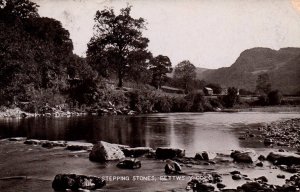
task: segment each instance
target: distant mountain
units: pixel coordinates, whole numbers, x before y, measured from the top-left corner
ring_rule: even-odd
[[[256,86],[256,82],[258,75],[264,73],[268,73],[271,79],[272,89],[278,89],[287,94],[292,94],[300,92],[300,48],[283,48],[279,50],[274,50],[267,48],[254,48],[243,51],[235,62],[230,67],[226,67],[213,70],[214,69],[197,69],[197,77],[211,83],[217,83],[225,87],[233,86],[236,87],[254,91]]]

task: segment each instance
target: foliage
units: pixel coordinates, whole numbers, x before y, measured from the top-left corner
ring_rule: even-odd
[[[158,56],[151,59],[150,64],[150,69],[152,72],[152,81],[151,83],[154,87],[159,88],[161,87],[163,82],[166,81],[166,73],[168,73],[172,72],[172,65],[170,60],[167,56],[159,55]]]
[[[239,102],[239,97],[237,88],[233,87],[229,87],[228,90],[228,94],[223,97],[223,100],[222,98],[225,107],[231,108],[236,104]]]
[[[155,97],[153,92],[145,90],[136,90],[134,91],[129,93],[129,103],[130,109],[137,111],[140,113],[148,113],[153,111],[153,107],[154,105],[153,100]]]
[[[2,20],[10,21],[13,19],[19,18],[20,19],[28,18],[39,17],[38,10],[37,8],[40,7],[36,4],[28,0],[1,0],[0,3],[0,18],[4,19]]]
[[[194,112],[198,112],[211,111],[212,109],[212,107],[209,102],[204,96],[203,92],[192,92],[185,96],[185,99],[189,102],[191,107],[190,106],[190,111]]]
[[[277,105],[281,104],[281,102],[283,97],[282,93],[278,90],[274,90],[268,93],[268,101],[270,105]]]
[[[122,87],[124,78],[134,67],[138,68],[142,66],[147,67],[147,61],[151,55],[146,49],[148,45],[149,40],[142,36],[142,29],[145,29],[145,22],[143,18],[135,19],[130,16],[131,8],[129,5],[128,7],[121,9],[119,15],[114,14],[114,9],[108,8],[101,11],[97,11],[94,19],[96,23],[94,27],[95,33],[88,44],[87,57],[89,63],[102,75],[108,75],[108,70],[114,70],[118,76],[119,81],[118,86]]]
[[[177,81],[178,85],[186,91],[184,92],[190,92],[193,88],[193,86],[192,85],[196,77],[196,68],[190,61],[186,60],[184,60],[177,65],[175,66],[174,75],[174,80]]]
[[[194,82],[194,87],[195,89],[199,89],[202,90],[207,84],[208,83],[204,80],[202,80],[196,79]]]
[[[71,58],[71,65],[68,66],[67,70],[69,78],[68,79],[68,83],[70,86],[69,91],[68,89],[70,99],[71,101],[78,102],[79,105],[85,104],[86,105],[91,105],[94,103],[99,101],[101,93],[100,92],[100,88],[103,87],[102,83],[103,79],[99,78],[97,73],[87,64],[85,59],[75,55]]]
[[[0,19],[0,42],[0,88],[3,92],[3,96],[5,100],[10,102],[21,101],[29,101],[33,99],[33,95],[28,92],[29,88],[34,89],[39,92],[43,90],[49,89],[53,92],[57,93],[65,91],[68,87],[66,82],[67,76],[66,69],[72,54],[73,45],[69,37],[68,31],[63,28],[60,22],[49,18],[40,18],[36,12],[37,5],[28,1],[23,0],[21,1],[6,1],[5,6],[0,9],[1,18]]]
[[[220,108],[221,109],[223,107],[220,99],[218,98],[209,98],[208,100],[210,104],[213,108]]]
[[[191,108],[192,104],[193,103],[188,101],[183,97],[174,97],[172,100],[173,105],[172,106],[172,112],[189,112]]]
[[[172,112],[172,105],[173,105],[172,101],[169,97],[165,96],[159,96],[161,97],[156,97],[154,100],[154,108],[156,111],[163,112]]]
[[[262,73],[264,74],[260,74],[257,79],[256,84],[256,92],[259,94],[267,94],[271,91],[271,87],[270,78],[268,74],[266,73]]]
[[[222,90],[222,88],[219,84],[211,83],[209,84],[207,84],[206,87],[208,87],[212,89],[214,94],[221,94]]]
[[[240,89],[239,91],[240,95],[254,95],[254,93],[248,90],[244,89]]]
[[[59,93],[55,90],[49,89],[38,89],[40,90],[31,89],[31,90],[27,92],[27,93],[31,95],[32,99],[29,103],[29,104],[22,108],[23,110],[34,113],[40,113],[42,108],[43,109],[46,106],[50,106],[54,107],[66,103],[66,97]]]

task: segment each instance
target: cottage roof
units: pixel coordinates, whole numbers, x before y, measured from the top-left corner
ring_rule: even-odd
[[[204,87],[205,89],[209,91],[214,91],[212,89],[208,87]]]
[[[177,91],[182,91],[182,89],[175,88],[173,87],[165,86],[161,86],[162,89],[170,90]]]

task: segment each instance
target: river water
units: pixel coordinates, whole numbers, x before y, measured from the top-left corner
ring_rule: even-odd
[[[249,129],[255,129],[264,123],[293,118],[300,118],[300,113],[241,112],[237,113],[183,113],[157,114],[133,116],[91,117],[53,118],[0,119],[0,137],[4,138],[11,137],[25,137],[33,139],[61,140],[87,142],[94,142],[102,140],[112,143],[129,145],[133,147],[142,146],[148,146],[154,148],[162,146],[180,147],[186,150],[186,156],[194,156],[196,152],[204,150],[208,151],[225,153],[235,149],[252,148],[259,154],[266,155],[269,151],[278,149],[266,148],[263,143],[255,140],[239,140],[238,137],[244,134]],[[51,185],[52,181],[56,174],[65,173],[70,173],[99,176],[124,176],[129,177],[130,181],[108,181],[106,186],[101,191],[184,191],[188,180],[172,180],[138,181],[131,178],[138,176],[159,178],[165,176],[164,169],[165,162],[160,160],[141,158],[142,168],[135,170],[124,170],[116,167],[117,162],[97,163],[89,161],[88,152],[73,152],[61,148],[45,149],[40,146],[26,145],[21,142],[11,142],[4,139],[0,141],[0,191],[10,192],[21,191],[41,192],[39,191],[53,192]],[[242,166],[230,161],[226,164],[218,164],[187,166],[183,166],[183,172],[192,175],[197,175],[202,172],[209,172],[214,171],[222,175],[224,184],[229,188],[236,188],[247,181],[243,180],[235,181],[231,179],[230,171],[238,170],[252,179],[265,175],[269,179],[269,183],[281,185],[285,182],[277,178],[276,174],[284,174],[288,178],[292,175],[275,168],[269,163],[264,161],[264,167]],[[16,179],[21,177],[27,179]]]
[[[61,140],[72,141],[95,142],[101,140],[114,143],[129,145],[133,147],[145,146],[154,148],[162,146],[168,146],[186,149],[187,155],[194,155],[195,152],[203,150],[217,152],[248,147],[254,147],[258,148],[263,146],[258,144],[249,144],[242,143],[238,138],[239,133],[243,130],[245,126],[254,125],[261,123],[268,123],[274,121],[300,117],[300,113],[292,112],[281,113],[259,112],[220,113],[213,112],[209,113],[183,113],[157,114],[133,116],[86,117],[58,118],[40,118],[18,119],[0,119],[0,136],[5,138],[8,137],[25,137],[33,139]]]

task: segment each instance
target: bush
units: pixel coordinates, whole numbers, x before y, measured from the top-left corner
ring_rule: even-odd
[[[267,95],[263,94],[259,96],[257,101],[254,103],[258,105],[264,106],[268,105],[268,99]]]
[[[189,112],[191,108],[192,104],[192,102],[188,102],[184,97],[175,97],[173,98],[172,99],[172,112]]]
[[[270,105],[280,105],[283,97],[280,91],[276,90],[274,90],[268,93],[268,101]]]
[[[131,109],[136,111],[140,113],[148,113],[153,111],[153,100],[155,97],[153,93],[145,90],[137,90],[129,93],[129,105]]]
[[[26,104],[22,105],[22,103],[19,103],[19,106],[22,110],[33,113],[41,112],[42,109],[47,106],[50,107],[55,107],[66,103],[66,99],[64,95],[61,94],[56,92],[55,90],[49,89],[43,89],[39,90],[32,90],[32,96],[31,101],[30,101]]]
[[[154,109],[158,111],[159,112],[171,112],[172,110],[172,99],[166,96],[162,96],[164,97],[156,97],[154,100]]]
[[[223,97],[222,96],[222,100],[223,102],[225,107],[231,108],[236,104],[239,102],[239,98],[238,91],[236,88],[232,87],[231,87],[229,88],[228,89],[228,94]]]
[[[105,89],[102,91],[102,95],[100,103],[103,105],[104,104],[108,104],[108,102],[110,102],[118,108],[119,108],[123,107],[128,106],[129,99],[126,96],[124,92],[125,91],[109,90]]]
[[[203,92],[193,92],[189,94],[185,97],[186,101],[191,103],[190,111],[194,112],[198,112],[211,111],[213,110],[213,108],[210,103],[204,96]]]
[[[220,99],[221,98],[214,99],[216,98],[210,98],[209,101],[210,105],[214,108],[222,108],[223,107],[221,102]]]

